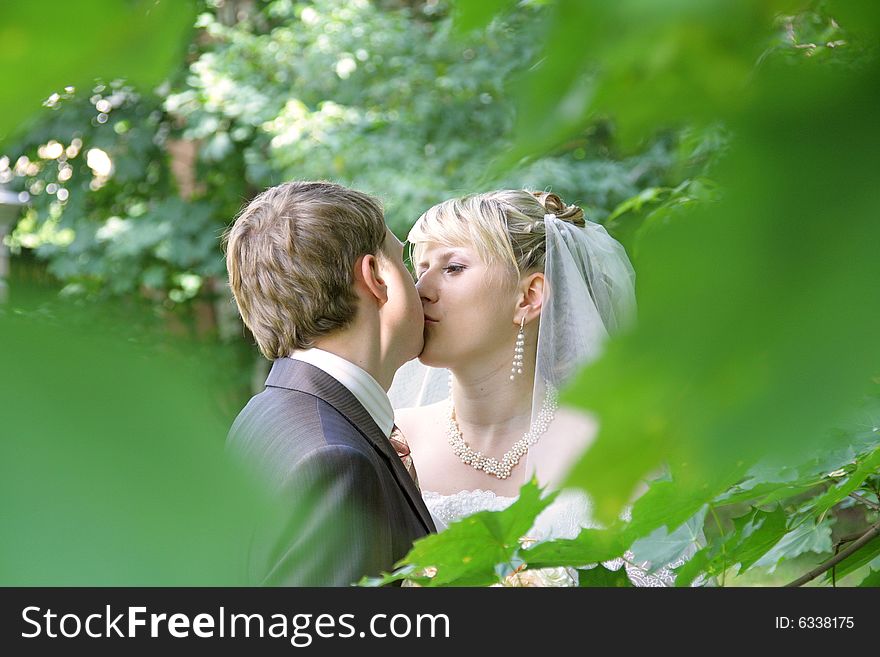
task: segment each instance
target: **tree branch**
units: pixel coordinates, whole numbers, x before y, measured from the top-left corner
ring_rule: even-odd
[[[818,576],[830,569],[858,550],[880,534],[880,522],[877,522],[861,535],[861,537],[835,556],[803,576],[785,585],[785,587],[798,587],[814,579]]]
[[[872,509],[880,511],[880,505],[862,496],[851,492],[849,496],[857,500]]]
[[[839,546],[845,543],[853,541],[859,538],[863,535],[865,530],[849,534],[842,536],[836,541],[835,546]]]

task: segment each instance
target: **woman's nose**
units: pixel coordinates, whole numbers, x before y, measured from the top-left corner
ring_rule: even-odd
[[[420,276],[416,282],[416,288],[421,299],[426,302],[432,302],[436,300],[436,285],[432,284],[433,276],[430,272],[425,272]]]

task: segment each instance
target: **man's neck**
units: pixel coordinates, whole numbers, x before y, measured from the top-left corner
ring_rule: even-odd
[[[373,377],[386,392],[390,388],[395,370],[391,370],[389,375],[388,369],[382,361],[378,339],[371,339],[372,336],[366,335],[361,331],[346,330],[337,332],[330,336],[325,336],[315,341],[315,347],[333,354],[350,362],[364,370]]]

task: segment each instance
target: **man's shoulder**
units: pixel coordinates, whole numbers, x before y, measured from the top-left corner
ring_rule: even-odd
[[[230,431],[230,435],[248,431],[256,428],[262,431],[275,427],[282,428],[289,425],[292,419],[304,419],[310,414],[317,414],[317,398],[313,395],[297,390],[267,386],[263,391],[253,396],[237,415]]]
[[[307,453],[328,444],[349,445],[357,449],[367,449],[367,444],[357,428],[337,409],[327,401],[307,392],[270,386],[251,398],[235,419],[228,432],[227,445],[234,449],[242,449],[246,451],[267,451],[286,460],[298,458]]]
[[[312,468],[326,469],[327,465],[342,462],[361,465],[377,471],[382,468],[381,461],[367,439],[339,411],[326,401],[308,393],[289,389],[269,387],[250,399],[231,426],[227,437],[226,448],[253,469],[272,490],[283,485],[293,473]]]

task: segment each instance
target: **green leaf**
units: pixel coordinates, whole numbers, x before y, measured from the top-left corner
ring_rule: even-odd
[[[640,193],[618,205],[611,213],[606,221],[610,222],[627,213],[634,212],[639,212],[645,204],[659,203],[665,195],[672,191],[670,188],[650,187],[641,191]]]
[[[4,63],[4,83],[0,89],[0,104],[4,109],[0,119],[0,143],[30,115],[39,111],[41,102],[55,92],[62,92],[65,86],[90,88],[96,78],[108,79],[124,78],[146,89],[161,82],[175,64],[180,64],[195,14],[194,4],[188,2],[144,0],[61,3],[36,0],[24,3],[0,3],[0,58]]]
[[[602,358],[582,371],[562,399],[587,409],[599,419],[600,429],[595,442],[573,470],[568,484],[585,488],[592,497],[599,522],[610,522],[628,501],[639,480],[666,460],[675,468],[676,481],[696,493],[704,486],[718,494],[743,477],[729,478],[728,474],[773,452],[783,461],[818,450],[832,427],[849,414],[880,362],[880,342],[870,327],[880,325],[880,306],[869,281],[880,280],[880,261],[866,243],[880,243],[880,223],[871,218],[877,191],[854,181],[880,147],[880,128],[857,109],[873,102],[878,71],[839,77],[823,70],[788,67],[784,71],[768,68],[754,93],[762,100],[737,125],[737,139],[718,173],[725,197],[709,207],[699,207],[657,230],[641,242],[639,254],[639,322],[635,330],[609,344]],[[819,141],[834,155],[834,166],[808,155]],[[821,112],[795,112],[795,104],[806,98],[823,106]],[[822,218],[843,212],[850,218],[830,231]],[[846,201],[829,193],[835,188],[847,188]],[[816,261],[834,263],[816,268]],[[808,145],[802,135],[813,135]]]
[[[521,558],[532,568],[567,566],[576,567],[608,560],[620,557],[626,550],[626,546],[618,533],[613,531],[592,529],[587,528],[582,530],[575,539],[561,539],[540,543],[529,549],[520,552]]]
[[[740,574],[749,568],[779,542],[786,533],[786,515],[782,507],[778,507],[771,512],[765,512],[755,508],[751,513],[736,520],[738,541],[729,553],[729,559],[730,563],[740,562]]]
[[[578,569],[578,587],[626,588],[634,586],[627,574],[626,568],[622,567],[616,571],[607,568],[600,564],[590,569]]]
[[[821,482],[815,481],[808,484],[798,485],[789,485],[778,483],[768,483],[758,484],[753,488],[745,490],[734,489],[720,497],[717,501],[717,506],[723,506],[747,502],[751,502],[753,506],[765,506],[800,495],[814,489]]]
[[[865,462],[877,444],[877,434],[871,429],[858,431],[848,427],[847,430],[834,430],[818,451],[811,455],[806,455],[799,464],[788,459],[786,463],[771,463],[764,461],[750,469],[747,479],[717,498],[715,502],[717,506],[727,505],[750,501],[753,506],[765,506],[810,492],[823,493],[828,495],[827,499],[840,499],[841,491],[835,487],[857,469],[856,462]],[[874,422],[873,417],[863,409],[856,414],[858,425],[862,425],[866,422]],[[837,482],[831,490],[823,490],[829,481]],[[808,509],[820,499],[819,495],[803,509]],[[857,454],[863,450],[868,450],[864,455]],[[828,478],[832,470],[836,476]]]
[[[880,587],[880,571],[871,570],[858,586],[861,587]]]
[[[847,29],[858,32],[863,31],[870,35],[880,31],[880,7],[875,3],[866,3],[855,0],[829,0],[828,5],[829,13]]]
[[[703,535],[703,526],[709,505],[704,506],[692,517],[672,532],[668,531],[667,527],[659,527],[647,536],[634,541],[630,549],[634,556],[634,561],[641,563],[646,561],[657,567],[661,567],[677,560],[689,549],[699,544]]]
[[[878,447],[861,460],[853,473],[845,479],[834,483],[828,491],[814,500],[811,506],[815,514],[821,515],[856,491],[864,482],[867,477],[880,472],[880,447]]]
[[[783,559],[790,559],[809,551],[821,554],[832,550],[831,535],[833,520],[827,518],[820,523],[816,524],[811,520],[803,523],[787,534],[769,551],[754,564],[758,566],[769,566],[770,572],[774,571],[778,563]]]
[[[428,536],[416,542],[410,552],[396,565],[401,566],[411,566],[417,569],[436,568],[436,574],[425,583],[428,587],[453,584],[461,586],[481,586],[497,582],[496,565],[511,561],[520,546],[520,540],[531,528],[537,515],[555,499],[555,493],[542,497],[536,481],[532,480],[521,488],[518,499],[509,507],[501,511],[485,511],[468,516],[452,524],[442,532]]]
[[[755,509],[733,520],[734,528],[732,532],[716,533],[711,536],[707,545],[696,553],[681,566],[676,569],[676,586],[689,586],[697,576],[703,573],[709,578],[723,575],[734,563],[741,562],[740,573],[752,565],[753,560],[771,548],[785,532],[785,513],[779,508],[770,513]]]
[[[849,574],[868,564],[880,555],[880,536],[876,536],[870,541],[854,553],[836,565],[832,574],[831,570],[825,572],[825,582],[831,582],[833,577],[839,580]]]
[[[484,27],[497,15],[510,8],[516,4],[516,0],[482,0],[478,2],[459,0],[453,4],[453,18],[456,28],[463,33]]]
[[[411,576],[416,572],[415,566],[406,566],[401,568],[395,569],[392,573],[383,572],[380,576],[376,577],[364,576],[356,585],[363,587],[378,587],[385,586],[392,583],[406,579],[418,579]]]
[[[510,163],[525,155],[546,152],[580,131],[597,116],[614,117],[618,136],[628,148],[661,127],[683,122],[706,123],[744,110],[752,96],[743,91],[773,29],[773,17],[780,7],[794,6],[794,2],[760,0],[647,3],[640,0],[605,2],[598,0],[557,0],[552,6],[551,17],[541,61],[523,81],[517,128],[517,149],[509,156]]]
[[[755,506],[768,506],[780,501],[787,500],[793,497],[797,497],[809,492],[816,490],[816,483],[799,486],[781,486],[775,491],[770,492],[757,500],[752,504]]]
[[[707,546],[697,552],[681,566],[676,571],[675,587],[685,587],[690,586],[695,579],[702,573],[710,569],[711,560],[709,556],[711,547]]]
[[[649,486],[648,490],[637,499],[632,508],[630,522],[626,529],[626,535],[631,539],[639,538],[663,526],[679,527],[690,520],[702,511],[706,500],[715,496],[719,492],[712,488],[700,486],[696,491],[675,481],[654,481]]]
[[[229,352],[212,345],[170,339],[166,331],[150,331],[150,314],[131,304],[120,307],[94,303],[81,308],[56,303],[39,313],[0,313],[0,343],[16,347],[0,350],[0,396],[4,401],[3,438],[0,442],[0,498],[5,499],[0,515],[0,586],[237,586],[246,584],[244,564],[251,535],[263,520],[283,517],[287,522],[296,509],[279,509],[223,450],[223,440],[231,420],[210,401],[229,390],[217,383],[228,375]],[[16,303],[26,308],[24,289],[17,287]]]
[[[411,551],[400,563],[422,568],[433,567],[437,568],[437,573],[430,584],[436,586],[452,583],[463,578],[477,577],[478,585],[488,585],[496,580],[495,565],[512,557],[515,547],[507,544],[499,544],[483,522],[485,517],[479,513],[457,522],[441,533],[428,536],[415,543]]]
[[[489,512],[482,520],[493,536],[501,543],[508,545],[516,545],[526,535],[533,525],[538,514],[546,508],[556,499],[558,492],[542,494],[536,479],[532,480],[521,488],[516,502],[502,512]]]

